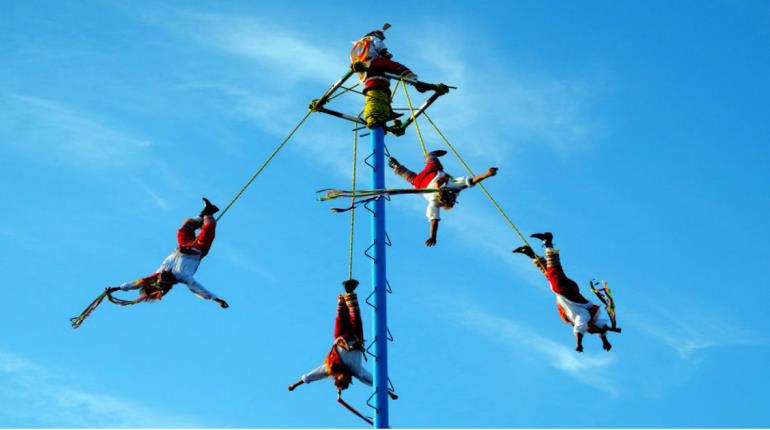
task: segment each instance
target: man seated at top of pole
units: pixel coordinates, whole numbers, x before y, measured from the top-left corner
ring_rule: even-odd
[[[385,38],[384,32],[391,26],[386,23],[381,30],[375,30],[370,32],[354,44],[351,54],[351,66],[358,74],[361,81],[364,85],[363,91],[365,98],[364,119],[368,128],[384,127],[385,123],[402,115],[394,112],[391,107],[391,94],[389,78],[384,75],[388,73],[411,79],[417,79],[417,75],[404,65],[392,60],[393,55],[389,52],[384,42]],[[418,91],[423,92],[429,88],[417,87]]]

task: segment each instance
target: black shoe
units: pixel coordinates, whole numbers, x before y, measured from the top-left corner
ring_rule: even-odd
[[[400,164],[397,159],[396,159],[393,157],[389,157],[388,162],[388,166],[391,168],[395,169],[400,166]]]
[[[358,285],[360,285],[358,281],[354,279],[350,279],[343,281],[343,286],[347,294],[348,293],[353,293]]]
[[[391,111],[390,118],[390,120],[393,120],[401,117],[405,114],[399,112]]]
[[[533,259],[537,258],[534,252],[530,246],[525,245],[517,248],[512,251],[514,253],[520,253],[525,255],[532,259]]]
[[[447,154],[447,151],[445,150],[435,150],[428,153],[429,156],[440,157],[441,157]]]
[[[553,237],[552,233],[548,232],[544,232],[546,233],[535,233],[530,236],[530,237],[538,239],[543,241],[543,245],[547,248],[551,248],[553,247],[553,243],[552,241]]]
[[[202,199],[203,199],[205,205],[203,209],[200,213],[200,216],[203,217],[208,215],[212,215],[219,211],[219,208],[211,203],[207,198],[203,197]]]

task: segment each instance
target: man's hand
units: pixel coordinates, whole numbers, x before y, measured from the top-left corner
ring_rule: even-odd
[[[489,177],[494,176],[497,174],[498,168],[494,167],[490,167],[487,173]]]
[[[225,301],[222,299],[218,298],[214,300],[221,308],[229,308],[229,304]]]
[[[414,85],[415,88],[418,92],[423,93],[432,89],[433,89],[433,85],[417,81]]]
[[[604,333],[602,333],[601,336],[602,343],[603,348],[605,351],[609,351],[612,349],[612,345],[611,344]]]
[[[366,72],[367,69],[366,64],[360,61],[355,61],[351,66],[352,69],[356,72]]]
[[[425,245],[429,247],[431,247],[435,246],[437,242],[435,238],[431,237],[425,241]]]
[[[400,120],[396,119],[395,119],[392,126],[388,129],[389,132],[395,136],[403,136],[405,133],[405,129],[402,124]]]
[[[578,344],[576,348],[576,350],[578,353],[582,353],[583,351],[583,346],[582,344]]]
[[[120,288],[118,287],[107,287],[106,290],[107,293],[112,293],[120,290]]]

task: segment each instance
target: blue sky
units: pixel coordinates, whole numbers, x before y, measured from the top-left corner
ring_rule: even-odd
[[[0,332],[0,427],[356,427],[361,423],[337,405],[332,383],[320,382],[289,393],[285,386],[320,363],[330,344],[335,297],[347,272],[347,217],[314,200],[316,189],[350,184],[351,127],[331,117],[315,115],[222,220],[214,247],[195,277],[231,304],[227,311],[198,299],[179,286],[159,304],[122,308],[105,303],[75,332],[67,324],[103,287],[150,274],[175,245],[175,230],[184,217],[198,213],[201,194],[224,206],[324,89],[344,71],[351,41],[388,21],[388,43],[395,56],[425,79],[459,86],[431,109],[431,116],[474,168],[500,167],[488,187],[523,232],[554,230],[568,274],[583,285],[592,277],[608,279],[615,292],[623,335],[611,336],[616,348],[605,354],[596,338],[587,339],[585,354],[574,353],[571,330],[560,322],[547,284],[527,260],[509,252],[521,243],[478,189],[464,192],[457,209],[444,215],[436,249],[421,245],[428,235],[422,198],[402,196],[389,203],[390,275],[391,378],[402,398],[391,404],[391,423],[398,427],[768,427],[767,355],[770,351],[769,320],[761,304],[767,291],[768,185],[770,118],[770,6],[764,2],[391,2],[368,14],[366,6],[340,2],[276,4],[244,2],[6,2],[0,24],[0,174],[4,215],[0,235],[5,294]],[[387,139],[391,152],[410,167],[421,163],[414,130],[404,137]],[[368,219],[358,216],[354,276],[368,280],[368,261],[361,254],[368,240]],[[361,407],[370,392],[354,383],[345,398]],[[341,97],[337,106],[351,113],[361,107],[360,99]],[[422,123],[428,146],[440,149],[441,141]],[[461,174],[459,162],[446,160],[447,171]]]

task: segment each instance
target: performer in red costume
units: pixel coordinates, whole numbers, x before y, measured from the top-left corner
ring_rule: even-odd
[[[587,299],[582,295],[576,282],[567,277],[561,265],[559,251],[553,247],[553,235],[547,231],[546,233],[536,233],[530,236],[542,240],[546,250],[545,257],[538,257],[530,246],[522,246],[512,251],[516,253],[520,253],[530,257],[537,266],[543,271],[550,284],[552,291],[556,294],[557,306],[560,316],[564,322],[573,326],[573,332],[576,338],[576,352],[583,352],[582,341],[585,333],[600,335],[604,350],[610,351],[612,347],[605,334],[610,330],[607,320],[600,318],[600,307]],[[620,329],[613,329],[613,331],[620,331]]]
[[[110,293],[120,290],[125,291],[139,289],[150,299],[159,299],[177,283],[185,283],[194,294],[203,299],[214,301],[223,308],[229,307],[228,303],[206,289],[193,278],[202,259],[208,254],[215,237],[216,221],[213,216],[219,209],[204,197],[205,206],[199,217],[186,219],[177,232],[178,248],[165,259],[157,271],[150,276],[107,289]],[[200,232],[196,235],[198,228]]]
[[[426,246],[433,247],[437,241],[438,224],[440,220],[440,209],[451,210],[456,203],[457,194],[464,189],[471,187],[488,178],[496,175],[498,168],[490,167],[486,173],[473,177],[464,177],[454,178],[444,172],[443,167],[438,158],[446,154],[445,150],[436,150],[427,154],[425,159],[426,163],[421,172],[415,173],[399,163],[395,158],[390,157],[389,166],[394,169],[394,173],[402,177],[417,189],[436,188],[439,192],[425,193],[424,197],[428,200],[426,215],[430,224],[430,237],[425,242]]]
[[[391,106],[390,79],[383,74],[390,73],[402,77],[413,79],[417,79],[417,75],[404,65],[392,60],[393,55],[389,52],[384,42],[385,38],[384,31],[391,26],[386,23],[382,30],[374,30],[355,43],[351,53],[351,67],[359,73],[359,77],[364,86],[363,92],[365,97],[364,118],[369,128],[374,128],[382,126],[388,121],[402,115],[393,112]],[[418,91],[423,92],[430,88],[422,85],[417,87]]]
[[[363,326],[356,294],[353,292],[359,283],[354,279],[350,279],[343,282],[346,293],[338,295],[337,310],[334,331],[334,342],[323,363],[317,368],[302,376],[299,380],[288,387],[289,391],[293,391],[297,386],[327,378],[332,377],[339,393],[349,387],[353,376],[368,386],[372,386],[372,376],[363,366],[362,362],[365,352],[363,333]],[[395,400],[399,397],[393,392],[389,391],[390,397]]]

